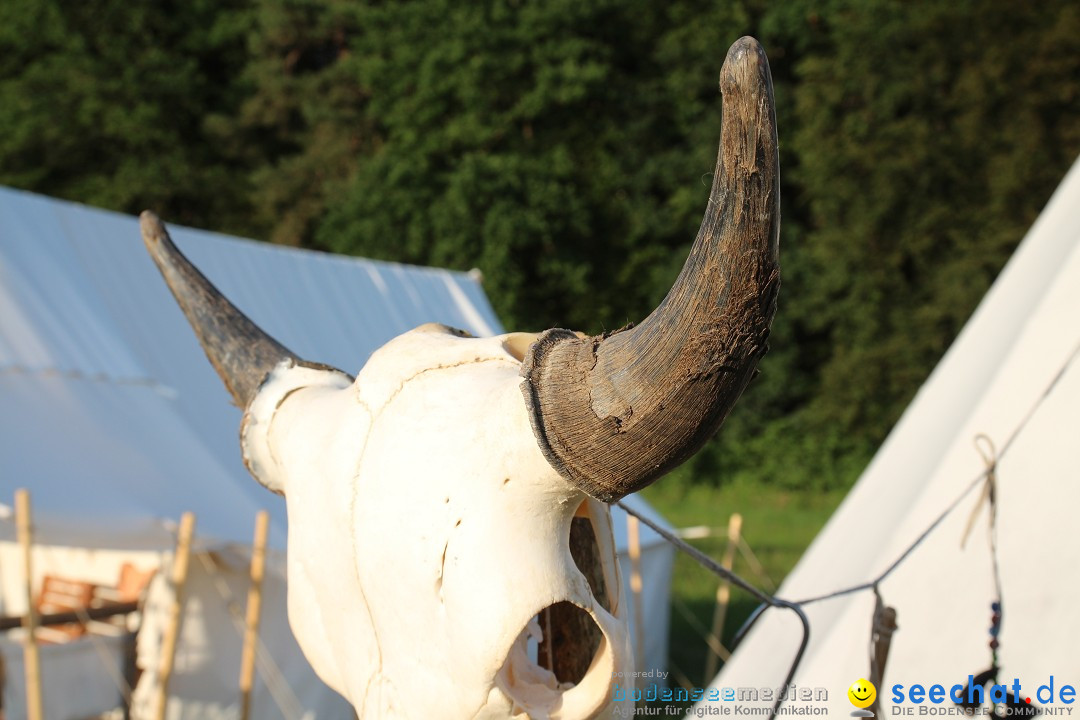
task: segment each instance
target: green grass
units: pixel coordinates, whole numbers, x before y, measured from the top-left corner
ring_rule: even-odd
[[[844,495],[843,491],[821,492],[799,492],[760,486],[735,485],[716,487],[660,481],[644,491],[643,496],[677,528],[703,525],[714,529],[711,537],[689,542],[719,562],[724,551],[730,514],[737,512],[743,516],[742,535],[772,581],[778,585],[792,568]],[[699,628],[711,629],[718,579],[681,551],[676,557],[672,581],[672,609],[669,645],[669,686],[678,687],[680,671],[693,687],[705,687],[711,679],[704,676],[707,646]],[[730,649],[731,637],[758,603],[747,593],[733,588],[723,634],[723,644]],[[740,555],[736,554],[734,570],[758,587],[769,589]],[[675,605],[681,605],[697,622],[691,623]]]

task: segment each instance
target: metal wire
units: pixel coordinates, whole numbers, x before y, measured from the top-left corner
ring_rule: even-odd
[[[784,684],[785,689],[789,687],[806,650],[809,641],[810,629],[809,622],[803,610],[796,604],[773,596],[760,590],[732,571],[724,567],[696,548],[690,545],[674,534],[645,517],[621,501],[614,503],[631,515],[635,517],[681,551],[687,554],[706,569],[718,576],[725,579],[757,598],[766,606],[789,609],[798,616],[803,628],[803,633],[799,648],[788,671]],[[775,718],[786,697],[786,690],[777,699],[769,717]]]
[[[659,526],[621,501],[614,503],[626,512],[645,524],[680,551],[688,555],[710,572],[730,582],[759,600],[759,604],[737,631],[732,641],[732,648],[736,647],[769,607],[788,609],[797,615],[802,625],[802,638],[797,652],[788,671],[784,684],[785,690],[777,700],[769,717],[775,718],[786,697],[786,689],[790,686],[808,645],[811,627],[802,606],[864,591],[873,590],[910,556],[943,521],[973,490],[986,482],[1019,435],[1080,353],[1080,342],[1078,342],[1040,395],[1014,429],[995,458],[995,462],[971,481],[964,489],[896,559],[873,580],[818,596],[794,602],[778,598],[757,588],[734,572],[726,568],[673,533]],[[996,536],[991,530],[991,546],[994,557],[994,575],[999,599],[1001,594],[996,555]]]

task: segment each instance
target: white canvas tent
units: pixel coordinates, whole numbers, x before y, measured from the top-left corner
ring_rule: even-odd
[[[23,613],[9,508],[4,506],[17,486],[32,490],[40,547],[35,550],[35,575],[52,572],[108,584],[125,558],[157,566],[172,546],[174,524],[184,510],[196,513],[200,547],[221,561],[218,574],[193,580],[204,592],[189,602],[177,666],[171,717],[235,717],[234,659],[240,640],[222,608],[221,583],[239,587],[255,514],[261,507],[271,512],[271,546],[279,558],[271,573],[261,635],[303,708],[321,717],[352,717],[338,697],[320,685],[298,653],[284,617],[282,563],[286,522],[284,503],[253,482],[241,465],[236,433],[240,418],[144,249],[135,218],[0,187],[0,554],[0,612],[11,616]],[[318,254],[173,227],[174,240],[214,283],[256,322],[296,352],[355,372],[377,346],[424,322],[444,322],[482,336],[502,332],[478,282],[467,274]],[[646,667],[665,667],[669,584],[673,550],[649,529],[642,527]],[[285,717],[263,681],[256,689],[256,717]],[[4,697],[17,699],[20,653],[4,651],[9,671]],[[629,576],[625,515],[616,509],[616,539],[625,578]],[[54,672],[63,674],[64,653],[53,648]],[[662,523],[641,499],[627,500]],[[193,561],[193,572],[207,572],[206,566]]]
[[[1001,683],[1018,680],[1034,702],[1036,689],[1053,675],[1059,685],[1080,681],[1080,615],[1075,611],[1080,585],[1080,543],[1075,527],[1080,500],[1080,367],[1075,355],[1080,347],[1080,162],[1076,163],[958,337],[892,431],[870,465],[779,590],[779,596],[798,601],[871,580],[884,571],[987,466],[973,442],[984,433],[1003,454],[997,469],[998,547],[1004,611],[1000,651]],[[964,549],[960,542],[981,494],[973,491],[879,587],[885,603],[896,608],[898,624],[879,694],[883,714],[891,714],[892,685],[941,684],[947,689],[990,666],[989,633],[994,590],[986,505],[982,506]],[[874,596],[864,592],[808,606],[812,639],[794,684],[828,690],[830,712],[851,714],[845,689],[860,677],[869,677],[869,645]],[[771,610],[749,635],[713,683],[715,688],[780,687],[801,636],[793,614]]]

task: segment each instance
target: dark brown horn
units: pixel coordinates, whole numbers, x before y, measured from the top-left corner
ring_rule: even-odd
[[[543,333],[525,357],[523,391],[539,446],[555,469],[588,494],[608,503],[643,488],[690,457],[715,433],[754,374],[757,363],[765,353],[779,285],[779,174],[773,91],[767,57],[757,40],[745,36],[730,48],[722,70],[723,115],[721,143],[707,211],[683,269],[664,301],[640,324],[608,335],[581,339],[569,331],[556,329]]]
[[[196,334],[208,358],[239,407],[246,408],[271,370],[283,361],[310,366],[315,364],[305,362],[265,332],[238,309],[181,253],[171,240],[164,225],[154,213],[145,210],[140,217],[140,229],[146,247]]]

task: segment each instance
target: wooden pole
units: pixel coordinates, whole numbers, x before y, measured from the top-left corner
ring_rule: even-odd
[[[712,648],[723,648],[721,643],[723,627],[730,602],[730,582],[724,578],[718,586],[711,633],[712,643],[707,651],[705,675],[706,681],[710,681],[716,675],[719,656]],[[742,516],[738,513],[733,513],[729,520],[727,538],[728,540],[722,560],[723,567],[730,570],[733,566],[734,556],[738,545],[741,532]]]
[[[25,592],[27,607],[23,625],[26,631],[24,650],[27,714],[28,720],[44,720],[43,710],[39,649],[37,644],[36,633],[38,622],[36,606],[34,602],[32,580],[32,525],[30,495],[26,489],[17,489],[15,495],[17,537],[21,548],[24,562]]]
[[[254,678],[256,650],[262,599],[262,585],[265,572],[265,560],[269,521],[268,511],[263,510],[257,513],[250,570],[250,584],[247,602],[246,620],[239,683],[241,695],[241,720],[249,720],[250,716],[251,696]]]
[[[173,560],[171,578],[174,594],[162,643],[158,674],[159,682],[159,691],[154,716],[158,720],[164,720],[166,711],[168,692],[168,685],[173,668],[174,658],[182,616],[184,587],[187,578],[191,544],[195,523],[195,518],[192,512],[185,512],[182,516],[179,529],[176,552]]]
[[[644,641],[645,631],[643,615],[642,593],[643,587],[641,568],[640,524],[637,517],[627,514],[628,549],[631,566],[630,586],[632,595],[635,623],[635,664],[638,670],[644,670]]]

